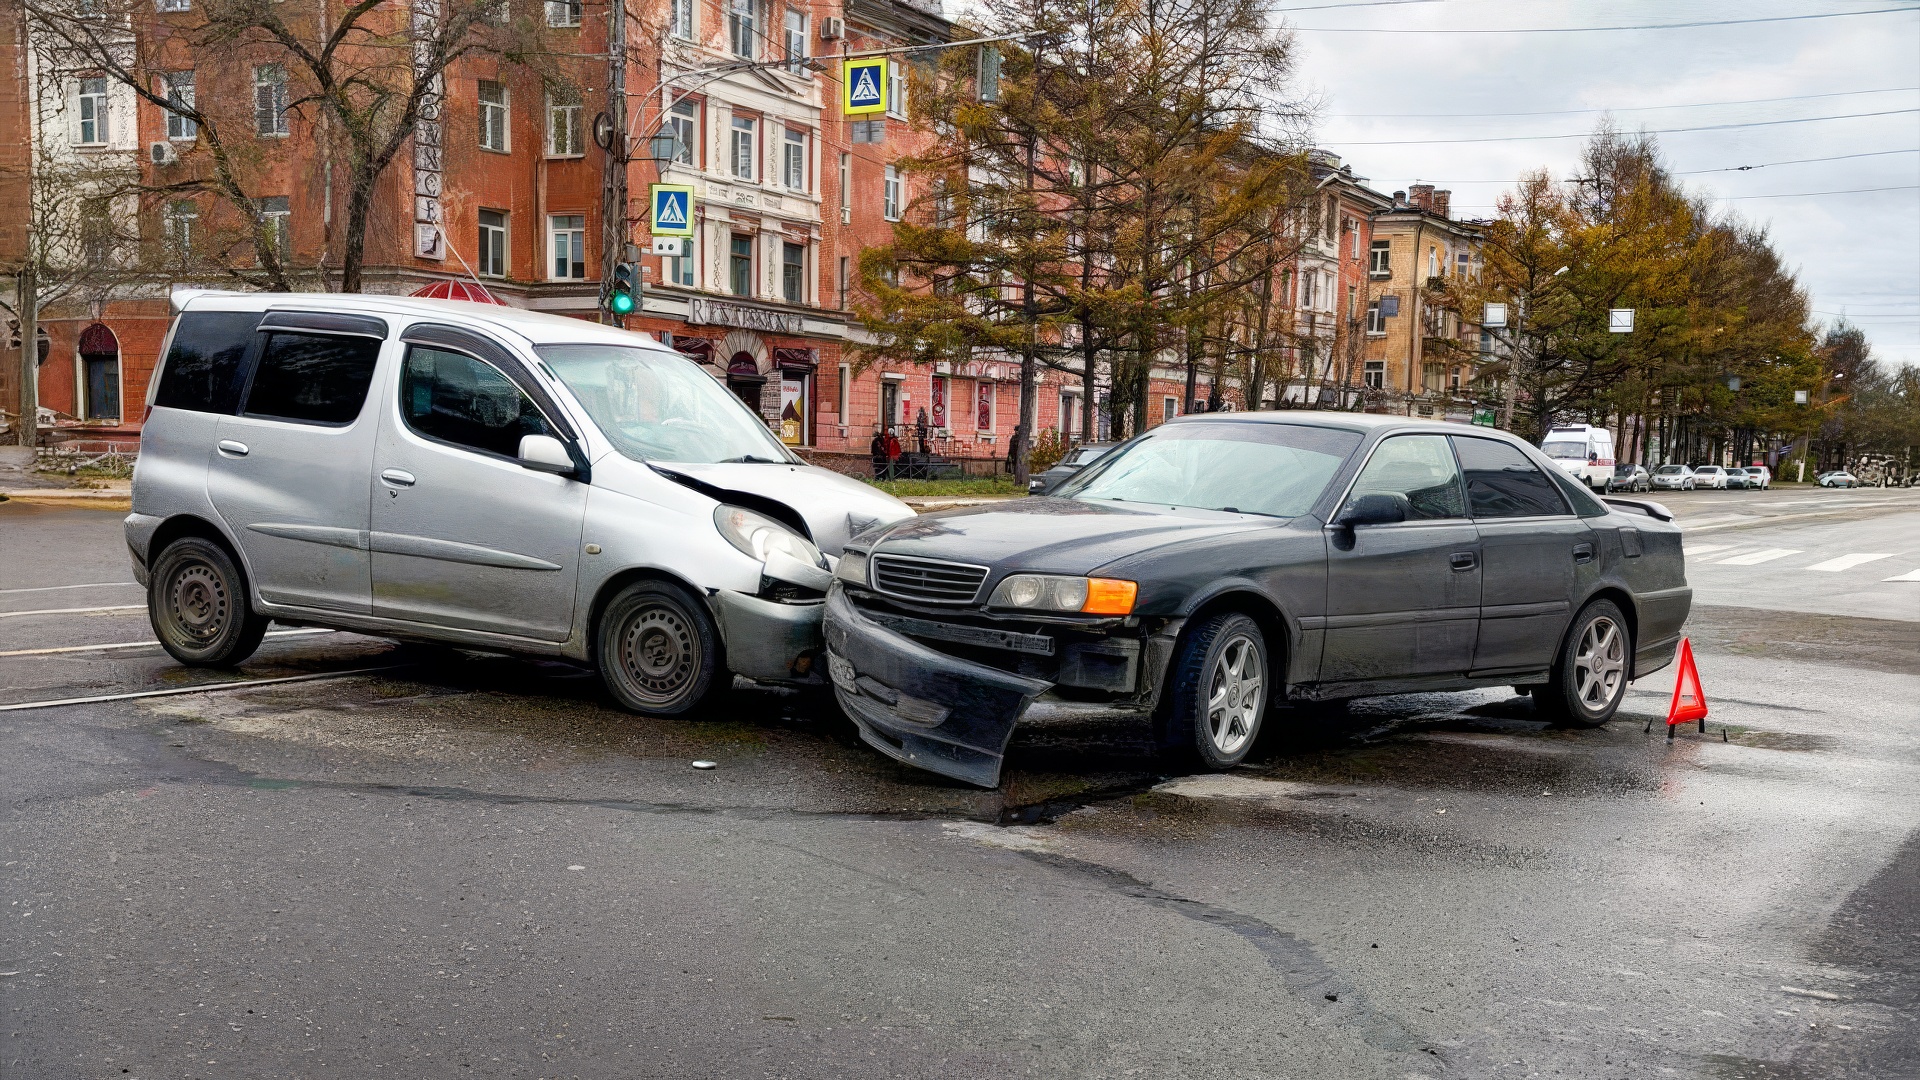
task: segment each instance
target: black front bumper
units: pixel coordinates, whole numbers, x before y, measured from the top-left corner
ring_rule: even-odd
[[[1003,756],[1013,728],[1033,700],[1053,684],[937,652],[866,617],[848,599],[837,581],[829,591],[824,627],[830,673],[839,702],[870,745],[904,763],[985,787],[997,787]]]

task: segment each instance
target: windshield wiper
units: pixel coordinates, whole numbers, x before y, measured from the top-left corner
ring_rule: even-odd
[[[781,464],[786,463],[775,459],[768,459],[749,454],[737,457],[724,459],[720,463],[750,463]]]

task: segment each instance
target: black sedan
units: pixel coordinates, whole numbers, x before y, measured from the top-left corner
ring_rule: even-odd
[[[1014,726],[1037,699],[1150,716],[1163,748],[1205,769],[1227,769],[1246,757],[1272,704],[1512,684],[1531,693],[1540,711],[1573,725],[1600,725],[1617,710],[1629,682],[1672,661],[1690,605],[1678,526],[1651,500],[1598,500],[1526,443],[1500,432],[1347,413],[1260,413],[1182,417],[1123,444],[1048,496],[903,520],[850,541],[829,594],[825,629],[828,667],[839,701],[870,744],[899,760],[962,780],[993,787]]]

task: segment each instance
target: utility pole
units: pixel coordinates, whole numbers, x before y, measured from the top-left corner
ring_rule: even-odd
[[[606,149],[602,203],[602,228],[601,319],[614,325],[624,326],[624,316],[612,313],[605,302],[606,293],[614,279],[616,266],[624,259],[629,236],[628,151],[626,83],[627,56],[625,0],[614,0],[610,7],[607,92],[608,96],[607,112],[612,121],[612,133]],[[637,297],[636,312],[641,301]]]

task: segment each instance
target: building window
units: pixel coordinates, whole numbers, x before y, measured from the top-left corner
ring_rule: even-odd
[[[551,27],[576,27],[580,25],[582,17],[582,0],[546,0],[545,8],[547,24]]]
[[[1456,272],[1459,278],[1464,281],[1472,281],[1472,254],[1468,251],[1459,251],[1456,256]]]
[[[197,205],[191,200],[177,200],[168,202],[164,219],[165,237],[169,255],[177,262],[184,263],[191,257],[197,220]]]
[[[685,40],[692,40],[694,36],[694,8],[695,0],[671,0],[670,9],[670,33],[675,37]]]
[[[980,379],[976,384],[976,428],[983,432],[991,432],[995,428],[997,397],[995,383]]]
[[[729,263],[729,281],[731,292],[739,296],[751,296],[753,292],[753,240],[751,236],[735,234],[731,236]]]
[[[506,213],[481,209],[478,216],[478,272],[483,275],[495,277],[506,276],[508,230]]]
[[[195,77],[192,71],[171,72],[163,76],[165,98],[171,104],[190,110],[195,107]],[[170,109],[165,114],[167,138],[171,140],[194,140],[197,135],[197,126],[194,120]]]
[[[1329,245],[1333,245],[1337,242],[1338,210],[1337,198],[1329,194],[1325,201],[1325,211],[1322,217],[1324,228],[1324,238]],[[1337,246],[1333,249],[1337,254]]]
[[[78,117],[77,143],[81,145],[104,145],[109,139],[108,100],[105,77],[79,79],[77,95]]]
[[[906,70],[903,64],[890,60],[887,65],[887,102],[886,115],[903,120],[907,118],[907,92],[908,80]]]
[[[1316,288],[1318,275],[1311,272],[1301,274],[1301,308],[1308,310],[1313,310],[1315,306]]]
[[[1391,245],[1389,240],[1373,240],[1370,246],[1369,274],[1373,277],[1390,277],[1390,257]]]
[[[695,102],[683,100],[675,104],[670,111],[669,124],[676,137],[675,162],[691,167],[696,167],[695,150],[698,128],[698,107]]]
[[[1350,321],[1357,317],[1357,288],[1353,286],[1348,286],[1347,293],[1346,318]]]
[[[806,29],[806,17],[804,13],[790,9],[784,13],[784,25],[785,52],[788,72],[795,75],[804,75],[807,70],[806,62],[808,39]]]
[[[1162,422],[1169,421],[1178,417],[1179,400],[1172,396],[1165,396],[1163,400],[1163,409]]]
[[[756,123],[754,119],[735,116],[731,121],[732,137],[731,162],[733,176],[741,180],[752,181],[755,175],[754,162],[757,148]]]
[[[901,221],[902,187],[902,176],[897,166],[889,164],[885,167],[883,209],[883,216],[888,221]]]
[[[838,172],[839,184],[839,205],[842,223],[851,223],[851,153],[842,152],[839,156]]]
[[[1365,330],[1368,335],[1384,335],[1386,327],[1385,318],[1378,300],[1370,303],[1366,311]]]
[[[479,144],[481,148],[504,153],[508,151],[508,103],[506,87],[499,83],[480,79],[478,83],[479,117]]]
[[[555,280],[586,280],[585,215],[553,215],[549,217],[550,227],[551,278]]]
[[[680,238],[686,255],[677,257],[669,257],[664,260],[666,282],[690,287],[694,285],[695,251],[694,247],[696,236]]]
[[[850,391],[851,365],[842,362],[837,368],[836,403],[840,426],[846,426],[850,423],[848,416]]]
[[[260,223],[267,233],[278,255],[284,258],[289,255],[291,248],[290,223],[290,201],[287,196],[262,197],[257,201]]]
[[[838,258],[838,263],[836,280],[837,304],[838,309],[845,310],[848,306],[848,297],[850,286],[850,257],[843,255]]]
[[[782,167],[783,175],[783,185],[791,191],[807,191],[807,156],[806,131],[789,127],[784,130]]]
[[[1366,387],[1373,389],[1384,389],[1385,361],[1366,361],[1364,363],[1363,380]]]
[[[285,70],[280,64],[261,65],[254,69],[254,109],[257,135],[265,137],[286,136],[289,130],[287,118],[288,94]]]
[[[782,244],[782,295],[787,302],[796,305],[806,303],[805,270],[806,250],[803,245],[788,242]]]
[[[582,126],[582,106],[578,103],[556,102],[550,94],[547,101],[549,146],[548,150],[551,157],[571,157],[584,155],[584,132]]]
[[[735,56],[752,59],[755,55],[756,14],[755,9],[758,0],[730,0],[728,15],[729,35],[732,52]]]
[[[1427,276],[1430,278],[1439,276],[1440,270],[1440,261],[1437,252],[1437,248],[1430,246],[1428,254],[1427,267]]]
[[[1345,221],[1349,232],[1349,257],[1357,260],[1360,256],[1360,241],[1359,226],[1356,220],[1350,218]]]

